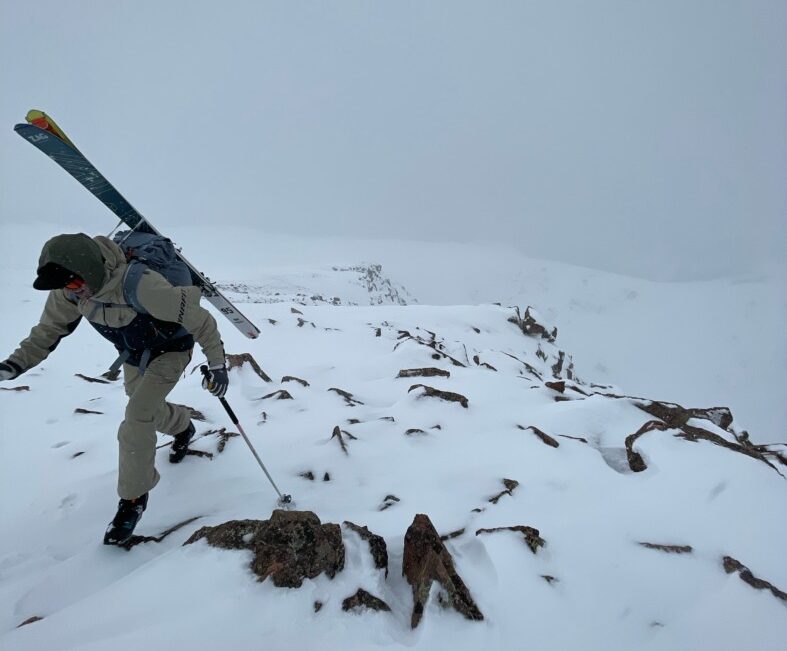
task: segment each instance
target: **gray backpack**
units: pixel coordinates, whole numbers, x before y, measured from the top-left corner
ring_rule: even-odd
[[[126,301],[137,312],[147,314],[146,310],[141,306],[137,297],[137,291],[141,278],[148,268],[159,273],[174,286],[189,286],[194,284],[189,268],[179,257],[172,241],[162,235],[132,231],[120,231],[112,238],[125,254],[129,267],[124,279],[123,290]]]

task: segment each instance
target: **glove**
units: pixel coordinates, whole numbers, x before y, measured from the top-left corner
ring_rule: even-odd
[[[20,374],[19,369],[14,363],[7,361],[0,363],[0,381],[3,381],[15,379]]]
[[[209,367],[207,375],[202,379],[202,387],[207,390],[213,395],[222,398],[226,393],[229,384],[228,373],[226,366],[222,364]]]

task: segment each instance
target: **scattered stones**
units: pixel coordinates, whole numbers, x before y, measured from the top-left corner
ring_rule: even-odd
[[[110,380],[104,379],[96,378],[84,375],[80,373],[76,373],[75,376],[84,380],[90,383],[111,384]]]
[[[35,616],[29,617],[29,618],[20,623],[17,627],[18,628],[40,621],[44,619],[44,617],[35,615],[37,616]]]
[[[400,500],[396,495],[388,494],[384,499],[382,504],[378,510],[382,511],[386,510],[392,506],[396,503],[400,502]]]
[[[352,440],[358,440],[355,436],[345,430],[341,430],[339,426],[335,426],[332,434],[331,439],[336,438],[338,439],[341,448],[343,452],[347,455],[349,455],[347,444],[344,438],[344,436]]]
[[[302,327],[307,323],[313,327],[314,328],[316,328],[316,326],[313,322],[304,320],[303,318],[298,318],[297,323],[297,327]]]
[[[547,360],[547,355],[542,349],[540,343],[537,348],[536,355],[538,357],[543,361],[546,362]]]
[[[420,397],[434,397],[442,400],[456,402],[462,405],[463,408],[468,408],[468,399],[464,396],[460,394],[451,392],[443,391],[421,384],[415,384],[409,388],[408,393],[409,393],[416,389],[421,388],[424,390],[424,394]]]
[[[746,583],[758,590],[765,589],[769,590],[774,596],[783,601],[787,601],[787,593],[777,588],[767,581],[754,577],[750,570],[739,561],[729,556],[725,556],[722,561],[724,569],[727,574],[738,572],[740,578]]]
[[[290,382],[292,381],[300,383],[303,387],[308,387],[310,386],[309,382],[300,378],[293,376],[288,375],[281,378],[281,383]]]
[[[342,605],[342,610],[345,611],[369,609],[376,611],[385,611],[390,612],[390,607],[382,600],[374,596],[361,588],[359,588],[356,594],[343,600]]]
[[[226,357],[228,370],[242,367],[243,363],[248,363],[256,374],[264,381],[268,384],[272,382],[271,378],[263,371],[253,356],[249,353],[243,353],[241,354],[227,354]]]
[[[105,413],[103,412],[90,410],[82,408],[76,408],[74,411],[75,414],[87,414],[102,415]]]
[[[258,400],[263,400],[271,398],[275,398],[277,400],[293,400],[292,396],[287,390],[281,389],[263,396]]]
[[[214,527],[203,527],[193,534],[183,545],[188,545],[204,538],[212,546],[224,549],[249,549],[255,555],[249,566],[261,582],[270,576],[277,587],[299,588],[305,578],[314,578],[323,572],[331,578],[344,568],[345,552],[339,524],[322,524],[317,515],[309,511],[287,511],[278,509],[273,511],[269,520],[233,520]]]
[[[328,391],[332,391],[343,397],[347,405],[353,407],[357,405],[363,405],[364,403],[358,400],[350,393],[344,390],[337,388],[333,387],[328,389]]]
[[[298,474],[298,476],[311,481],[314,481],[315,477],[313,472],[311,471],[306,471]]]
[[[414,605],[411,620],[411,628],[416,628],[422,618],[433,581],[437,581],[445,592],[445,602],[468,619],[479,621],[485,618],[475,603],[468,589],[456,570],[451,556],[444,545],[427,515],[418,513],[405,534],[402,573],[412,588]]]
[[[548,435],[538,428],[533,426],[524,427],[520,425],[517,425],[518,428],[525,431],[530,430],[535,434],[546,444],[554,448],[559,448],[559,443],[555,439]]]
[[[30,386],[26,385],[20,385],[20,386],[8,388],[6,387],[0,387],[0,391],[19,392],[31,391],[30,390]]]
[[[693,553],[693,548],[688,545],[668,545],[645,542],[638,542],[638,544],[646,548],[662,551],[668,553],[680,554]]]
[[[426,368],[403,369],[398,372],[397,378],[426,377],[443,377],[447,378],[451,376],[449,371],[433,367],[428,367]]]
[[[369,549],[377,569],[384,569],[386,578],[388,574],[388,555],[386,542],[383,537],[373,533],[365,526],[360,526],[348,521],[344,521],[345,526],[359,535],[362,539],[367,541],[369,545]]]
[[[513,496],[513,491],[519,486],[519,482],[515,480],[505,478],[501,480],[505,488],[502,492],[488,499],[489,502],[493,504],[497,504],[501,497],[505,495]]]
[[[727,430],[733,422],[733,417],[730,410],[725,407],[716,407],[704,409],[694,408],[687,409],[678,404],[640,399],[634,399],[634,404],[639,408],[675,428],[681,428],[692,418],[708,420],[723,429]]]
[[[535,554],[539,548],[545,546],[545,541],[540,536],[539,530],[529,526],[520,525],[514,526],[490,528],[481,528],[476,531],[476,536],[483,533],[491,533],[503,531],[511,531],[521,533],[529,549]]]
[[[525,311],[524,316],[522,316],[519,307],[515,307],[515,315],[508,318],[508,322],[516,324],[525,335],[533,337],[539,337],[545,339],[551,343],[555,342],[557,335],[557,328],[555,327],[551,332],[544,326],[537,321],[531,312],[531,308],[529,305]]]

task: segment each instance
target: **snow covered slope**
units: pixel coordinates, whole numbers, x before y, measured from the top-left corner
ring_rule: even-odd
[[[507,304],[338,306],[249,303],[243,307],[264,332],[252,343],[220,321],[228,353],[251,353],[273,381],[267,384],[247,366],[233,372],[229,399],[280,487],[326,522],[353,521],[386,538],[390,558],[388,579],[372,565],[367,544],[345,528],[346,567],[333,581],[321,576],[292,591],[257,582],[248,569],[249,553],[222,551],[203,544],[181,545],[197,528],[239,518],[268,518],[276,497],[239,437],[230,438],[220,453],[218,434],[206,434],[194,447],[214,457],[191,455],[177,467],[166,463],[167,448],[159,450],[161,478],[137,532],[153,537],[186,520],[198,518],[162,539],[125,550],[100,545],[103,527],[115,510],[116,431],[126,401],[120,383],[91,383],[74,375],[98,376],[114,358],[112,349],[83,324],[42,366],[3,388],[30,386],[28,391],[0,391],[0,528],[0,630],[3,649],[212,648],[369,648],[375,646],[464,649],[537,647],[543,649],[780,649],[787,634],[787,605],[769,589],[756,589],[725,570],[723,558],[735,558],[778,590],[787,591],[785,502],[787,466],[745,452],[740,429],[727,426],[717,412],[695,412],[686,424],[637,434],[646,423],[668,417],[651,404],[624,396],[641,394],[620,381],[610,386],[563,341],[567,327],[536,299],[516,303],[538,305],[548,336],[524,335],[521,321]],[[441,535],[465,530],[445,542],[485,621],[470,622],[432,600],[418,630],[410,630],[411,593],[401,574],[403,535],[417,513],[428,513]],[[28,288],[40,235],[32,227],[4,263],[1,286],[9,307],[0,342],[9,352],[39,315],[43,295]],[[196,372],[185,377],[170,398],[205,412],[199,434],[230,425],[218,402],[201,389]],[[388,602],[392,613],[344,613],[340,603],[361,587]],[[522,525],[536,527],[546,544],[534,554],[514,531],[475,535],[478,530]],[[236,262],[222,282],[260,282],[255,265]],[[366,253],[423,302],[431,298],[379,256]],[[400,370],[436,366],[449,376],[399,378]],[[620,288],[602,288],[600,274],[591,299],[614,304]],[[421,268],[422,289],[444,285],[447,300],[459,292]],[[468,406],[431,396],[419,384],[466,397]],[[353,265],[335,246],[333,262],[312,258],[311,265]],[[682,397],[674,398],[686,407],[718,406]],[[204,260],[198,244],[185,244],[191,258]],[[552,325],[559,327],[556,342],[549,341]],[[338,425],[347,448],[332,433]],[[275,399],[285,389],[293,399]]]

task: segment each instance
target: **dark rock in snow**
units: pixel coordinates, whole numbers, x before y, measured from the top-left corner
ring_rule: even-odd
[[[384,499],[382,504],[379,509],[379,511],[383,511],[388,509],[396,503],[400,502],[400,498],[394,495],[388,494]]]
[[[275,398],[277,400],[293,400],[292,395],[287,391],[283,389],[262,396],[259,400],[263,400],[271,398]]]
[[[44,618],[40,616],[32,616],[20,623],[17,627],[18,628],[43,620]]]
[[[450,373],[449,371],[433,367],[428,367],[426,368],[403,369],[398,372],[397,378],[426,377],[450,377]]]
[[[102,415],[105,413],[104,412],[89,410],[82,408],[76,408],[73,413],[80,414],[87,414]]]
[[[8,388],[6,387],[0,387],[0,391],[15,392],[23,392],[30,391],[30,386],[26,385],[20,385],[20,386]]]
[[[678,545],[668,545],[645,542],[638,542],[639,545],[649,549],[657,550],[669,553],[682,554],[689,553],[693,553],[693,547],[686,545],[682,546]]]
[[[338,388],[332,387],[327,390],[334,392],[343,397],[347,405],[350,406],[363,405],[364,403],[358,400],[350,393],[344,390]]]
[[[249,353],[244,353],[240,354],[227,354],[226,357],[228,371],[229,370],[242,367],[244,363],[248,363],[256,374],[264,381],[268,383],[272,382],[271,378],[263,371],[253,356]]]
[[[528,306],[525,311],[524,316],[522,316],[519,307],[515,307],[515,316],[509,317],[508,321],[517,325],[525,335],[535,337],[541,337],[551,343],[555,342],[557,335],[557,328],[555,327],[550,333],[544,325],[539,323],[532,314],[530,306]]]
[[[382,600],[374,596],[361,588],[359,588],[356,594],[343,600],[342,607],[343,611],[370,609],[376,611],[386,611],[390,612],[390,607]]]
[[[505,487],[505,490],[498,494],[488,499],[488,501],[493,504],[497,504],[501,497],[505,495],[513,496],[513,491],[519,486],[519,482],[515,480],[503,478],[502,482]]]
[[[435,397],[447,401],[458,402],[463,408],[468,408],[468,399],[464,396],[460,394],[451,392],[443,391],[421,384],[411,385],[408,393],[418,388],[422,388],[424,391],[423,397]]]
[[[204,538],[211,546],[226,549],[249,549],[255,554],[250,567],[261,582],[270,576],[277,587],[300,587],[305,578],[314,578],[323,572],[332,578],[344,567],[345,552],[339,524],[322,524],[315,513],[308,511],[287,511],[278,509],[273,511],[270,520],[233,520],[214,527],[203,527],[192,535],[184,544],[191,544]]]
[[[540,536],[539,530],[529,526],[520,525],[514,526],[490,528],[482,528],[476,531],[476,536],[483,533],[491,533],[505,531],[521,532],[525,542],[532,552],[535,554],[539,548],[545,546],[545,541]]]
[[[403,574],[412,588],[414,605],[411,620],[411,628],[416,628],[421,620],[433,582],[437,581],[445,592],[445,602],[468,619],[479,621],[485,618],[474,601],[468,589],[454,567],[452,558],[427,515],[417,514],[405,535],[403,558]]]
[[[388,574],[388,555],[386,542],[383,537],[373,533],[365,526],[362,527],[349,521],[344,521],[345,526],[356,533],[369,544],[370,552],[375,563],[376,568],[385,570],[386,578]]]
[[[655,420],[651,420],[642,425],[637,432],[628,436],[625,441],[625,445],[630,469],[634,472],[640,472],[646,470],[647,466],[639,453],[633,450],[633,443],[641,436],[646,433],[655,429],[663,431],[669,429],[668,425],[662,422]]]
[[[769,582],[758,578],[753,575],[750,570],[739,561],[729,556],[725,556],[722,562],[726,573],[730,574],[734,572],[738,572],[741,579],[749,585],[759,590],[766,589],[770,591],[774,596],[783,601],[787,601],[787,593],[777,588]]]
[[[281,378],[281,383],[290,382],[292,381],[300,383],[303,387],[308,387],[310,386],[309,382],[300,378],[293,376],[288,375]]]
[[[517,425],[518,428],[525,431],[530,430],[537,436],[546,444],[554,448],[559,448],[559,443],[555,439],[548,435],[538,428],[533,426],[524,427],[520,425]]]
[[[332,433],[331,439],[336,438],[338,439],[341,448],[343,452],[347,455],[349,455],[347,444],[344,438],[345,436],[352,440],[358,440],[355,436],[345,430],[340,429],[339,426],[335,426]]]
[[[84,375],[80,373],[76,373],[75,376],[86,381],[90,383],[111,384],[110,380],[104,379],[96,378]]]

